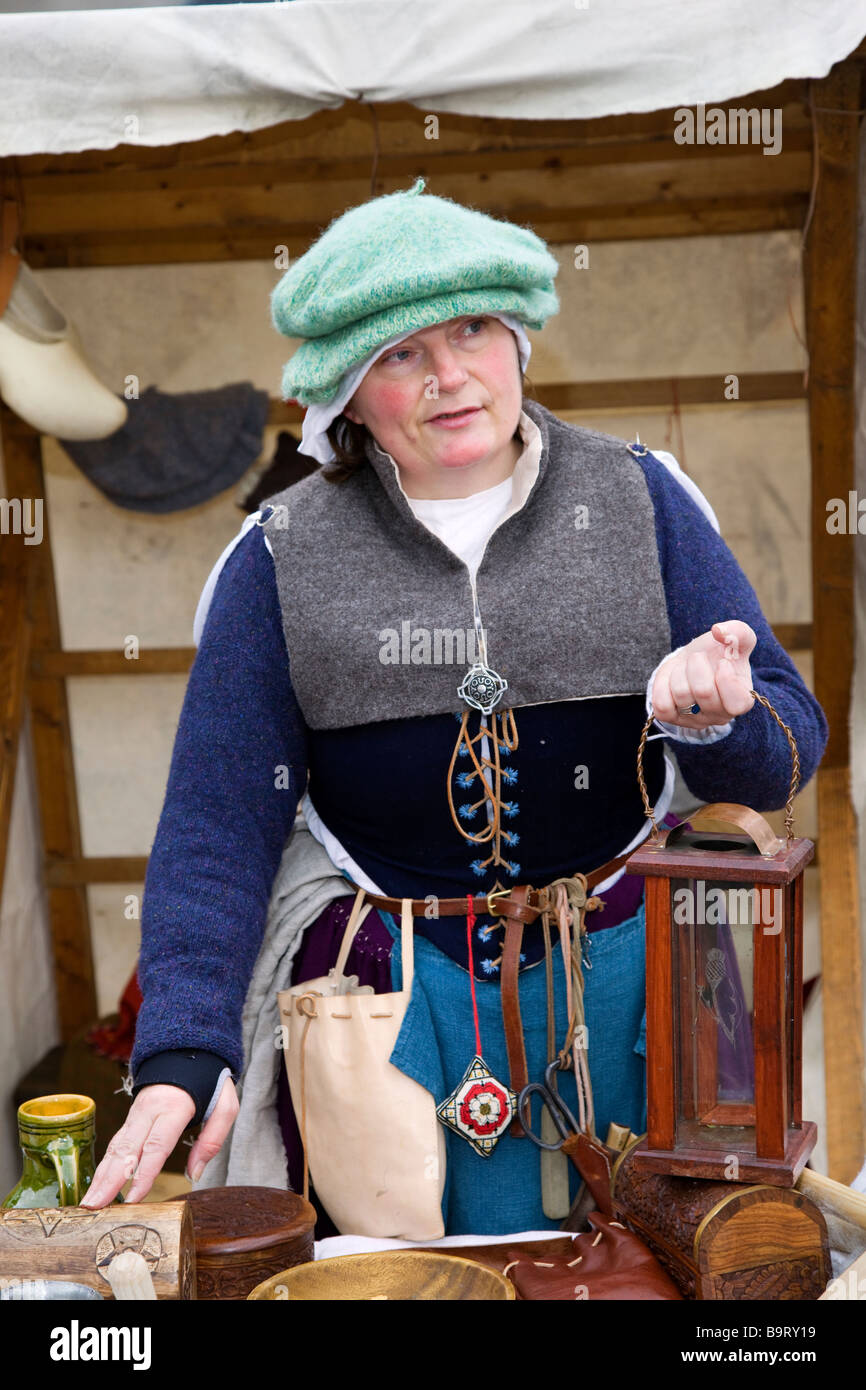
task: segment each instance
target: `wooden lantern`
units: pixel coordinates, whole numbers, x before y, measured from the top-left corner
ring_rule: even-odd
[[[646,875],[647,1069],[648,1135],[634,1151],[635,1168],[658,1173],[792,1187],[816,1144],[816,1124],[801,1120],[803,870],[815,854],[812,840],[794,837],[792,803],[800,775],[794,736],[764,698],[752,692],[786,731],[795,759],[786,812],[787,839],[779,839],[762,815],[741,804],[713,803],[690,816],[691,830],[684,823],[662,834],[654,822],[643,779],[642,753],[652,716],[646,722],[638,756],[638,772],[647,815],[653,820],[654,836],[628,858],[627,872]],[[734,828],[733,833],[711,832],[704,827],[720,823]]]

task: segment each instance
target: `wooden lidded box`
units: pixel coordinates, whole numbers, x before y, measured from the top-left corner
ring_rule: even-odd
[[[286,1190],[252,1186],[230,1186],[197,1190],[172,1199],[188,1202],[193,1220],[196,1257],[198,1299],[216,1301],[245,1300],[252,1289],[272,1275],[313,1259],[315,1208],[300,1195]]]
[[[615,1162],[611,1180],[614,1216],[639,1235],[654,1252],[686,1298],[701,1300],[818,1300],[832,1275],[825,1217],[815,1203],[796,1189],[680,1177],[644,1171],[634,1163],[636,1139]]]

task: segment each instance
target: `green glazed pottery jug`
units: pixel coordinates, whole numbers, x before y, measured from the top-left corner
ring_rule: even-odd
[[[19,1138],[24,1158],[23,1172],[19,1181],[2,1203],[3,1208],[60,1207],[78,1205],[92,1180],[95,1168],[95,1102],[87,1096],[75,1094],[57,1094],[26,1101],[18,1109]]]

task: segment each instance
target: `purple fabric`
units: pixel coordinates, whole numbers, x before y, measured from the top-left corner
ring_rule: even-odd
[[[719,925],[717,942],[724,954],[731,991],[739,1003],[741,1014],[740,1028],[732,1042],[720,1026],[717,1031],[718,1083],[718,1100],[755,1103],[754,1055],[752,1021],[748,1010],[731,926],[725,923]]]

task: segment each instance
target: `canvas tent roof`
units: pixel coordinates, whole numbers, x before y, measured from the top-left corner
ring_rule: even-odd
[[[0,156],[111,148],[123,142],[151,146],[270,126],[353,100],[411,103],[431,111],[523,119],[578,119],[723,101],[795,78],[823,76],[866,35],[866,0],[816,0],[793,8],[784,0],[729,0],[723,5],[672,0],[509,0],[413,0],[280,0],[270,4],[0,14]]]

